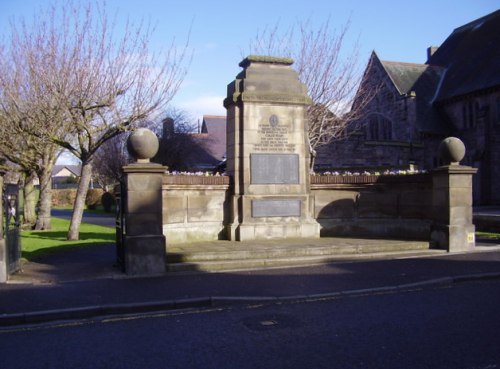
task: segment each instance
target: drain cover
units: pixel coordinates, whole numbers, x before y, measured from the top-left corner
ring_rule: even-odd
[[[291,316],[285,315],[280,314],[280,315],[255,316],[249,317],[243,319],[243,325],[249,329],[253,331],[263,331],[273,329],[278,329],[295,328],[300,326],[299,321],[295,318]]]

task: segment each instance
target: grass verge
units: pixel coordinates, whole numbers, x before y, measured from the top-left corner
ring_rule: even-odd
[[[476,231],[476,238],[488,239],[493,240],[500,240],[500,233]]]
[[[115,229],[86,223],[82,223],[80,229],[80,240],[76,241],[68,241],[67,237],[70,221],[65,219],[56,218],[52,218],[52,229],[48,231],[43,231],[25,230],[21,232],[21,239],[22,257],[30,261],[32,261],[36,259],[55,252],[76,248],[84,246],[99,244],[115,243]]]
[[[21,231],[22,258],[32,261],[52,253],[91,245],[102,244],[115,243],[115,228],[105,227],[84,223],[81,224],[80,231],[80,240],[76,241],[68,241],[67,237],[70,221],[65,219],[57,218],[52,218],[52,229],[49,231],[41,231],[25,230]],[[500,240],[500,233],[483,232],[477,231],[476,238],[495,240]]]

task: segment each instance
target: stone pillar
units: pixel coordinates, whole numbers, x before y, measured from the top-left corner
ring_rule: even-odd
[[[297,74],[291,67],[293,59],[259,56],[249,56],[239,64],[244,69],[228,87],[227,97],[224,102],[227,112],[227,171],[232,180],[233,189],[230,220],[226,226],[228,239],[241,241],[259,239],[284,238],[312,238],[319,237],[319,225],[313,217],[314,204],[310,191],[309,165],[310,156],[307,132],[308,127],[306,115],[307,107],[311,102],[305,85],[300,82]]]
[[[124,215],[125,235],[123,239],[124,243],[124,268],[126,273],[130,275],[158,275],[166,273],[166,241],[163,232],[162,205],[162,179],[166,168],[158,164],[150,163],[149,159],[155,155],[158,150],[159,144],[156,135],[148,129],[141,128],[131,133],[127,144],[129,152],[137,161],[123,168],[124,176],[124,189],[122,193],[122,200]]]
[[[439,149],[441,158],[447,165],[438,168],[433,171],[433,206],[431,240],[436,242],[438,248],[451,252],[472,251],[475,246],[475,227],[473,223],[472,192],[472,176],[476,173],[477,169],[459,164],[465,155],[465,148],[461,140],[450,136],[442,142]]]

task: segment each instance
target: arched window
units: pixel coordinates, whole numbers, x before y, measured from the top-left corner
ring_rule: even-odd
[[[392,122],[389,120],[383,117],[381,117],[382,123],[381,121],[382,131],[382,138],[383,140],[388,141],[392,140]]]
[[[393,126],[391,121],[383,116],[379,114],[372,114],[368,120],[367,139],[374,141],[389,141],[393,139],[392,126]]]
[[[462,125],[463,129],[470,129],[475,127],[475,111],[478,107],[478,104],[475,105],[473,101],[466,101],[462,106]]]

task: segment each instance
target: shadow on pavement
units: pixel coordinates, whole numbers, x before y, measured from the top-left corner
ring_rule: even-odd
[[[50,253],[50,250],[44,249],[43,251],[23,252],[23,255],[32,261],[23,259],[21,272],[16,274],[11,277],[11,281],[15,282],[36,283],[62,283],[66,282],[88,280],[113,277],[122,274],[120,270],[115,266],[116,252],[115,244],[98,244],[92,245],[75,243],[62,248],[61,246],[55,248],[56,252]]]
[[[100,306],[135,304],[142,306],[159,306],[166,301],[183,301],[202,298],[211,302],[213,297],[226,297],[247,299],[266,297],[274,298],[326,294],[337,292],[405,285],[430,281],[446,277],[455,277],[467,275],[490,274],[500,277],[500,251],[430,257],[356,262],[339,262],[332,264],[290,268],[218,273],[174,273],[159,277],[128,278],[115,265],[115,244],[105,244],[85,247],[46,256],[34,262],[25,264],[23,272],[14,276],[12,283],[1,285],[0,314]]]

